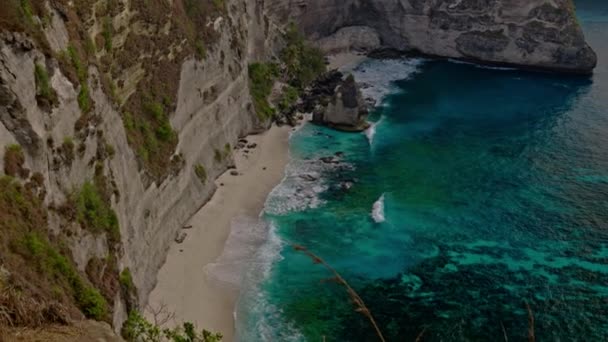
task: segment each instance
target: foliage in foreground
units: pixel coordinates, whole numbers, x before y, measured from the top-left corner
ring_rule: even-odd
[[[193,324],[189,322],[184,323],[179,327],[171,329],[163,329],[157,325],[152,323],[147,320],[137,311],[132,311],[123,326],[122,330],[122,334],[125,339],[130,342],[142,341],[149,342],[159,342],[163,341],[180,342],[221,342],[223,336],[219,333],[213,333],[203,329],[202,331],[198,332]]]

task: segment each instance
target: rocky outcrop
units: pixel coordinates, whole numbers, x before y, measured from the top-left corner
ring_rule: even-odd
[[[343,81],[340,77],[333,90],[333,94],[329,97],[321,100],[322,104],[326,103],[326,106],[318,105],[313,114],[313,123],[325,125],[339,130],[353,132],[359,132],[367,129],[369,125],[366,120],[368,113],[367,107],[360,90],[353,76],[349,75]],[[341,75],[339,72],[326,78],[331,81],[335,80],[337,75]],[[330,83],[330,86],[335,84]]]
[[[356,52],[370,52],[381,47],[381,42],[377,32],[371,28],[366,26],[353,26],[342,28],[330,36],[318,40],[317,43],[320,49],[329,54],[335,53],[355,51]]]
[[[378,36],[383,47],[435,56],[460,59],[484,63],[513,65],[528,68],[577,73],[590,73],[598,60],[592,49],[586,44],[582,30],[577,21],[572,0],[397,0],[269,0],[273,18],[280,21],[294,20],[313,39],[317,40],[329,51],[335,51],[338,46],[326,43],[336,40],[353,27],[359,31],[366,26],[366,36],[373,36],[372,30]]]

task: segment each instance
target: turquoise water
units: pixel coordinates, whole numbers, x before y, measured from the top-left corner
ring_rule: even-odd
[[[537,341],[608,341],[608,5],[597,1],[576,1],[589,42],[599,54],[599,66],[592,78],[555,76],[437,61],[367,61],[355,71],[358,79],[371,82],[368,94],[377,95],[386,90],[388,75],[399,78],[372,117],[376,134],[343,134],[309,124],[294,134],[291,141],[291,163],[284,182],[272,192],[267,202],[265,218],[271,225],[268,240],[253,263],[239,304],[237,332],[241,341],[373,341],[377,340],[368,321],[354,310],[343,288],[328,280],[332,274],[288,246],[292,243],[302,244],[331,264],[357,290],[374,315],[388,341],[413,341],[422,331],[424,341],[503,340],[528,340],[528,304],[534,315]],[[323,163],[318,158],[335,155],[336,163]]]

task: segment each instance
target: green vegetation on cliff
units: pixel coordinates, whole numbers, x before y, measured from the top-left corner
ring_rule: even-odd
[[[281,60],[284,64],[286,68],[287,79],[289,84],[297,88],[302,89],[309,85],[321,74],[326,71],[326,67],[323,53],[317,48],[312,46],[307,42],[302,34],[298,30],[296,26],[292,22],[289,26],[284,36],[286,42],[286,46],[281,52]]]
[[[50,234],[47,223],[47,212],[40,198],[32,191],[33,186],[28,184],[24,186],[12,177],[4,176],[0,179],[0,266],[10,275],[0,280],[0,312],[5,314],[0,316],[0,331],[3,325],[23,326],[65,321],[70,317],[73,310],[77,307],[87,317],[99,320],[107,319],[108,309],[106,301],[94,287],[78,271],[69,257],[69,253],[60,237]]]
[[[109,202],[105,201],[98,185],[87,181],[82,186],[80,190],[75,194],[74,199],[76,210],[77,219],[83,226],[95,233],[106,233],[109,241],[113,243],[120,243],[120,231],[116,214],[111,207]]]
[[[205,184],[207,180],[207,174],[206,170],[202,164],[196,164],[194,168],[196,176],[198,177],[201,182],[201,183]]]
[[[270,96],[274,83],[279,74],[278,65],[271,63],[253,63],[249,65],[249,79],[250,91],[253,101],[254,107],[258,116],[262,121],[271,118],[274,113],[274,108],[272,108],[268,101],[268,97]]]
[[[277,104],[278,109],[283,112],[292,106],[297,100],[301,92],[315,80],[320,75],[326,71],[326,67],[323,53],[317,48],[310,45],[294,24],[290,24],[284,36],[285,46],[280,54],[281,67],[274,63],[253,63],[249,65],[250,92],[257,115],[262,120],[272,118],[275,113],[275,108],[269,103],[268,98],[271,94],[275,81],[281,80],[289,84],[284,88],[283,93]]]
[[[37,95],[40,101],[46,101],[50,105],[54,104],[57,100],[57,95],[55,91],[50,84],[48,72],[45,66],[38,63],[35,63],[34,75],[35,77],[37,91]]]

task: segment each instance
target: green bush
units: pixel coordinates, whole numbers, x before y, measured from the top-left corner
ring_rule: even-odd
[[[220,333],[214,333],[204,330],[197,332],[194,324],[187,322],[182,324],[182,326],[172,329],[162,329],[158,326],[148,321],[137,311],[131,311],[126,322],[123,325],[121,332],[126,341],[131,342],[139,341],[154,342],[166,341],[167,340],[174,342],[220,342],[223,337]]]
[[[222,162],[224,158],[224,157],[221,151],[217,149],[215,149],[214,152],[214,160],[218,163]]]
[[[33,15],[33,11],[30,3],[29,0],[21,0],[20,2],[22,11],[25,18],[28,23],[28,24],[32,25],[34,24]]]
[[[274,108],[271,107],[268,101],[268,97],[271,93],[275,80],[279,74],[277,65],[270,63],[253,63],[249,65],[249,76],[250,90],[256,112],[258,116],[262,121],[270,118],[274,115]]]
[[[120,231],[117,217],[109,203],[104,202],[99,190],[93,183],[86,181],[76,196],[76,205],[77,217],[80,223],[85,227],[96,233],[106,232],[109,241],[113,243],[120,243]]]
[[[195,173],[201,182],[201,183],[205,184],[207,179],[207,175],[206,170],[203,165],[199,164],[196,164],[194,168],[195,169]]]
[[[321,74],[326,71],[326,67],[323,53],[318,48],[314,47],[307,43],[304,37],[298,30],[296,26],[292,22],[289,26],[285,34],[286,47],[281,52],[281,60],[285,65],[290,84],[298,88],[302,89],[307,86]]]
[[[102,36],[103,36],[105,44],[105,48],[108,53],[112,51],[112,38],[114,29],[113,26],[112,19],[109,15],[104,18]]]
[[[36,62],[34,71],[35,73],[35,78],[37,90],[40,96],[46,99],[51,102],[54,102],[56,99],[56,94],[54,90],[51,86],[49,82],[49,76],[46,67]]]
[[[53,247],[48,240],[38,233],[31,232],[26,234],[23,240],[23,244],[27,253],[27,257],[33,260],[38,266],[42,272],[50,276],[54,279],[64,279],[71,289],[76,303],[86,317],[98,320],[102,320],[106,318],[107,314],[107,304],[105,300],[98,290],[85,283],[78,272],[70,261]]]
[[[199,39],[200,40],[197,40],[194,47],[195,47],[196,55],[199,60],[203,60],[206,56],[206,50],[205,45],[203,41]]]
[[[83,285],[80,289],[76,294],[76,301],[86,317],[91,318],[97,320],[103,320],[107,314],[107,304],[105,300],[98,290],[92,287]]]
[[[287,86],[282,95],[280,100],[278,104],[278,107],[281,112],[287,111],[289,109],[295,104],[298,99],[300,95],[299,90],[292,86]]]
[[[133,291],[135,288],[129,268],[125,268],[120,274],[119,278],[119,282],[124,289],[128,291]]]
[[[67,52],[71,62],[74,67],[76,71],[77,76],[80,82],[82,83],[86,81],[88,74],[86,68],[81,61],[81,59],[75,47],[71,45],[67,47]]]

